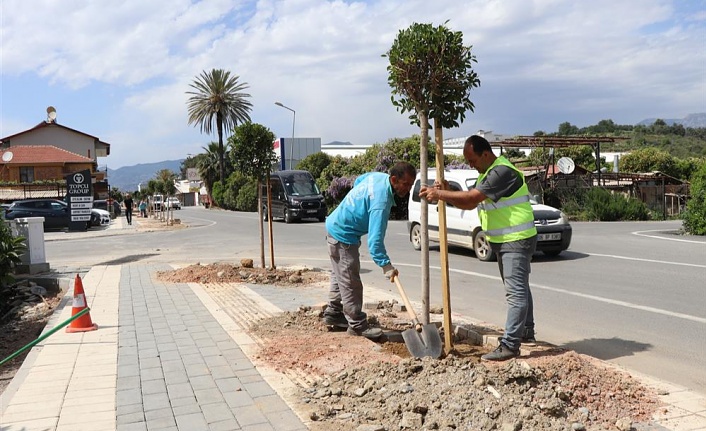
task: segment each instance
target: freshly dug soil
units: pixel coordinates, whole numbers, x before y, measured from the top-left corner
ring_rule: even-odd
[[[640,429],[660,406],[656,395],[626,373],[587,356],[546,345],[532,349],[528,355],[502,363],[481,362],[479,357],[490,349],[457,342],[453,353],[440,359],[412,359],[403,343],[393,334],[404,326],[382,305],[371,319],[391,335],[377,343],[342,332],[331,332],[321,323],[322,310],[306,307],[258,322],[251,330],[264,340],[259,358],[279,370],[296,375],[304,373],[308,378],[298,379],[300,400],[312,422],[312,429],[321,431],[418,430],[616,430]]]
[[[259,360],[288,375],[299,385],[300,411],[312,420],[311,429],[319,431],[466,430],[538,431],[559,430],[617,430],[646,429],[649,419],[660,406],[656,394],[626,373],[587,356],[548,345],[527,348],[520,358],[500,363],[481,362],[480,357],[490,348],[472,345],[463,340],[455,340],[452,354],[439,359],[412,359],[399,333],[410,326],[405,312],[398,316],[399,304],[393,301],[380,303],[375,311],[366,310],[371,324],[383,328],[385,335],[377,343],[342,331],[333,331],[322,323],[323,307],[302,307],[296,312],[287,312],[255,322],[250,329],[260,343]],[[326,285],[329,275],[322,271],[286,268],[275,271],[250,267],[253,261],[246,259],[238,265],[231,264],[195,265],[158,275],[164,281],[209,283],[244,282],[276,285],[285,288],[299,283]]]
[[[268,268],[254,268],[252,259],[244,259],[238,264],[220,262],[206,265],[196,264],[175,270],[157,272],[157,278],[163,281],[179,283],[233,283],[272,284],[284,287],[288,286],[309,285],[329,282],[329,273],[307,267],[297,268],[278,268],[273,270]]]

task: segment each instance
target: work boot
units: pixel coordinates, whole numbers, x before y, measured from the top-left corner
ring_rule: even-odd
[[[537,342],[535,338],[535,333],[533,328],[525,328],[525,330],[524,334],[521,339],[521,343],[530,346],[536,346]]]
[[[373,340],[377,340],[383,335],[383,331],[379,328],[369,327],[363,330],[359,329],[355,329],[348,326],[347,332],[349,335],[362,336],[368,339]]]
[[[519,349],[515,351],[509,348],[502,343],[500,343],[496,349],[491,352],[481,356],[481,360],[492,361],[503,361],[517,357],[520,355]]]
[[[325,314],[323,319],[325,324],[329,326],[333,326],[341,328],[348,328],[348,321],[342,313],[327,315]]]

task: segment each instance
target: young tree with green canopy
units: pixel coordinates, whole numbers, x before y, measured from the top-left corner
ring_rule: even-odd
[[[263,208],[262,183],[269,184],[270,173],[277,160],[277,156],[273,148],[275,136],[269,129],[262,125],[248,122],[235,129],[234,135],[229,138],[230,153],[231,161],[236,170],[248,176],[257,178],[259,223],[261,252],[261,266],[265,268],[263,220]],[[272,226],[272,217],[268,217],[271,264],[271,268],[275,270],[274,248]],[[267,212],[271,214],[270,198],[268,193]]]
[[[435,27],[431,24],[414,23],[410,27],[399,32],[392,46],[385,56],[389,58],[388,73],[388,82],[392,90],[391,103],[402,113],[408,113],[410,122],[421,127],[420,170],[423,184],[427,184],[427,159],[429,120],[433,118],[435,135],[437,178],[443,182],[443,128],[457,127],[465,118],[466,112],[475,110],[470,97],[470,91],[481,83],[471,64],[477,62],[470,46],[463,45],[463,33],[452,31],[444,25]],[[439,201],[440,232],[441,252],[442,279],[444,298],[444,322],[447,354],[451,347],[450,307],[446,235],[445,230],[445,204]],[[423,317],[424,323],[429,323],[429,267],[428,244],[428,206],[423,200],[422,207],[422,275]]]
[[[252,103],[248,100],[251,96],[243,91],[249,87],[247,83],[238,82],[239,77],[221,69],[214,69],[209,72],[204,71],[189,85],[195,90],[185,92],[192,95],[188,101],[189,125],[199,125],[202,133],[211,134],[215,125],[218,137],[220,180],[223,184],[226,179],[224,157],[223,132],[231,132],[239,123],[250,122],[249,112],[252,108]]]

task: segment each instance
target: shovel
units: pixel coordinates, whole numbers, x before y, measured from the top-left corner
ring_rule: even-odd
[[[409,300],[402,286],[398,276],[394,276],[394,281],[403,299],[405,305],[411,317],[414,328],[403,331],[402,336],[409,351],[414,357],[419,358],[427,356],[437,358],[441,355],[442,349],[442,342],[437,327],[433,324],[422,325],[419,321]]]

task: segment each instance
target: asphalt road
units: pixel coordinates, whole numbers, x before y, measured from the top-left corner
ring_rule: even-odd
[[[571,248],[556,259],[538,253],[533,260],[531,279],[539,339],[575,350],[706,394],[706,238],[678,236],[674,232],[682,224],[677,221],[663,222],[573,223],[574,233]],[[155,261],[182,264],[234,261],[247,257],[260,264],[260,234],[257,215],[187,207],[176,213],[191,228],[173,231],[140,233],[73,240],[69,233],[62,240],[46,242],[47,260],[52,267],[118,264],[136,261]],[[499,326],[503,325],[506,310],[503,291],[496,264],[478,262],[471,251],[453,247],[449,252],[451,303],[453,312]],[[288,224],[275,220],[273,227],[275,242],[275,262],[277,266],[300,264],[328,268],[324,224],[314,221]],[[409,243],[405,222],[390,221],[386,242],[391,259],[400,271],[402,281],[411,299],[420,300],[420,252],[414,251]],[[360,249],[364,284],[396,291],[370,259],[365,246]],[[432,304],[441,304],[438,245],[430,250]],[[265,245],[266,265],[270,263],[269,245]]]

